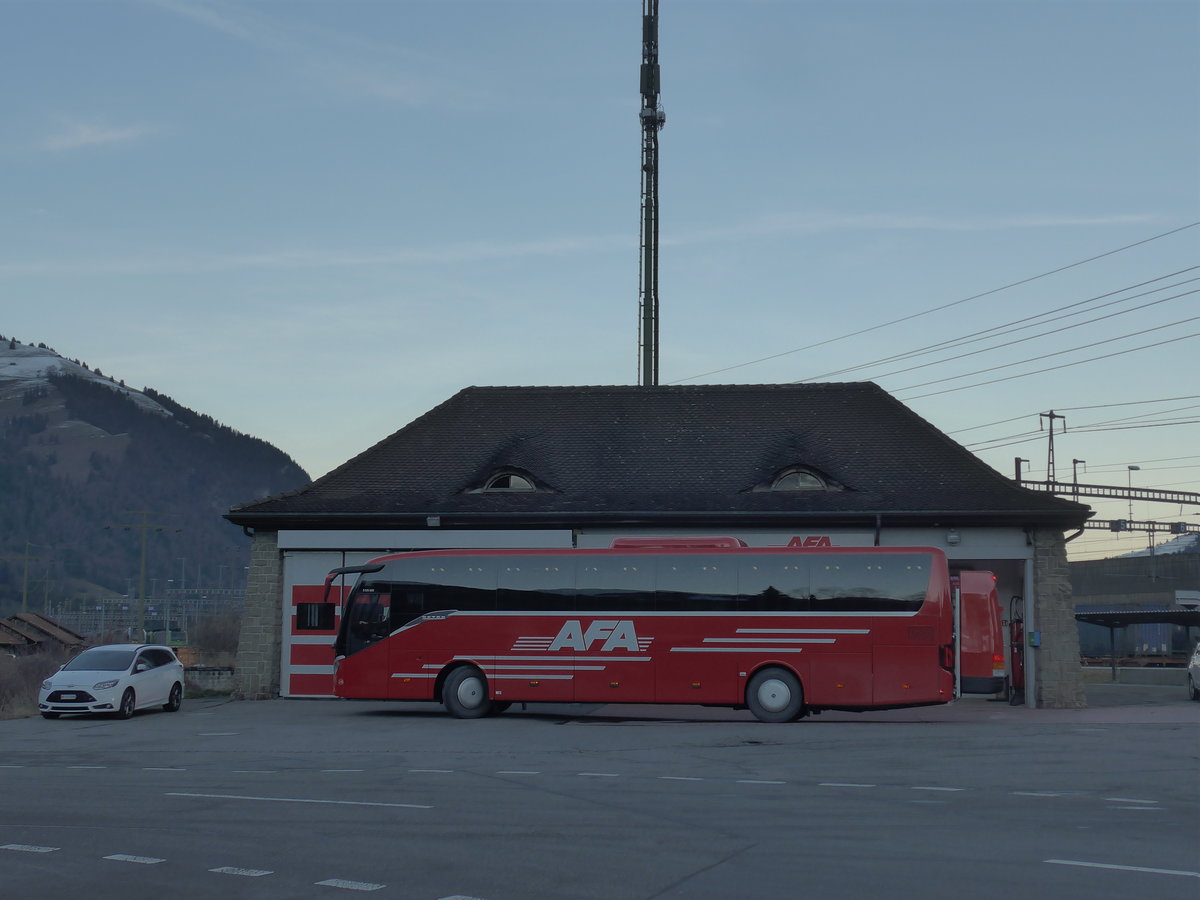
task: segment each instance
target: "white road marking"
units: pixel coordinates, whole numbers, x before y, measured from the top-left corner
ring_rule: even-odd
[[[962,788],[934,786],[912,786],[912,790],[945,792],[960,792],[966,790]]]
[[[383,884],[370,883],[353,881],[341,879],[328,879],[314,883],[317,885],[333,887],[350,890],[363,891],[377,891],[387,886]]]
[[[577,775],[584,777],[616,778],[620,777],[619,773],[610,773],[588,772],[581,772]]]
[[[1200,871],[1175,870],[1147,867],[1142,867],[1073,860],[1053,859],[1045,859],[1044,863],[1072,866],[1137,872],[1155,874],[1200,878]]]
[[[187,771],[186,768],[178,767],[142,767],[143,771],[167,771],[178,772]]]
[[[1107,808],[1115,810],[1138,811],[1145,811],[1162,812],[1166,811],[1162,807],[1150,806],[1113,805],[1111,805]]]
[[[13,769],[24,768],[24,765],[13,765],[9,764],[7,765],[0,765],[0,768]]]
[[[538,771],[524,770],[504,770],[496,772],[499,775],[537,775],[542,774]]]
[[[822,782],[817,786],[840,787],[863,788],[873,788],[878,786],[876,784],[860,783],[849,783],[827,782]]]
[[[220,794],[173,792],[167,792],[163,795],[189,798],[224,799],[266,802],[296,803],[305,804],[340,805],[397,808],[432,809],[433,807],[426,805],[397,803],[293,798],[269,797]]]
[[[69,769],[104,769],[108,768],[107,766],[89,765],[75,765],[66,767]]]
[[[1134,798],[1110,797],[1104,797],[1103,800],[1119,803],[1148,804],[1155,804],[1160,801]]]
[[[329,774],[344,773],[361,773],[365,771],[364,769],[325,769],[320,772]]]
[[[483,900],[483,898],[465,895],[453,895],[437,899],[440,900]]]
[[[454,770],[438,769],[410,769],[408,773],[428,773],[449,774],[453,774]]]
[[[46,853],[57,851],[62,848],[55,847],[17,844],[0,845],[0,850],[7,850],[19,852]]]
[[[768,780],[746,779],[739,779],[734,783],[747,784],[786,784],[787,782],[779,780]]]
[[[695,781],[703,781],[704,779],[700,777],[688,776],[657,776],[661,780]]]
[[[1074,792],[1036,791],[1015,791],[1011,794],[1018,796],[1023,796],[1043,798],[1055,798],[1067,796],[1071,796]]]
[[[117,861],[149,865],[161,863],[166,861],[166,859],[150,857],[121,854],[114,854],[102,857],[105,859]]]
[[[261,870],[227,866],[209,869],[209,872],[249,877],[259,877],[273,874],[272,870]]]

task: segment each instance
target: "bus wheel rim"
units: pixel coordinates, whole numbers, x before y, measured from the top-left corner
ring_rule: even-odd
[[[771,712],[778,712],[783,710],[791,703],[792,697],[791,691],[786,683],[780,679],[768,678],[760,685],[758,691],[758,701],[763,708]]]
[[[466,708],[477,708],[484,700],[483,684],[479,678],[473,676],[464,679],[458,686],[456,693],[459,702]]]

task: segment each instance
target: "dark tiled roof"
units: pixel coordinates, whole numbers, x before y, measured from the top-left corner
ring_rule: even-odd
[[[470,387],[303,489],[237,506],[226,516],[235,523],[259,527],[403,527],[429,515],[443,516],[442,527],[541,522],[561,526],[598,519],[646,522],[698,516],[714,521],[723,518],[855,519],[884,514],[891,520],[985,522],[1078,525],[1088,516],[1087,507],[1015,485],[872,383],[635,387]],[[775,476],[790,466],[806,466],[842,489],[822,492],[766,491]],[[499,471],[515,471],[533,480],[541,489],[532,493],[477,493],[488,478]]]
[[[12,617],[10,621],[15,621],[32,628],[67,646],[81,645],[87,639],[82,635],[46,617],[36,613],[18,613]]]

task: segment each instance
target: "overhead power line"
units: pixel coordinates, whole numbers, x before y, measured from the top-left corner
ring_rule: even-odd
[[[1165,238],[1200,225],[1198,220],[1157,235],[1016,281],[958,300],[842,335],[745,362],[678,379],[668,383],[676,384],[749,366],[834,343],[922,317],[980,299],[1056,274]]]
[[[1029,358],[957,375],[936,379],[899,388],[898,391],[909,390],[996,371],[1039,361],[1147,334],[1200,320],[1200,315],[1135,332]],[[1197,334],[1190,334],[1137,349],[1147,349],[1191,337],[1197,336]],[[1082,360],[1072,365],[1093,360]],[[1092,359],[1100,359],[1106,357],[1096,357]]]
[[[1059,370],[1087,363],[1115,357],[1167,345],[1191,338],[1200,337],[1200,332],[1197,332],[1142,346],[1114,352],[1045,368],[989,380],[983,382],[951,388],[903,398],[898,398],[906,402],[977,387],[989,385]],[[912,389],[922,385],[915,385],[899,390]],[[1043,359],[1055,354],[1048,354],[1036,359]],[[985,371],[996,371],[993,369]],[[956,376],[960,377],[970,377],[968,376]]]
[[[1142,405],[1200,399],[1200,395],[1188,395],[1188,396],[1164,398],[1156,400],[1128,401],[1070,407],[1057,407],[1061,412],[1069,412],[1113,408],[1127,406]],[[1032,419],[1037,413],[1026,414],[992,422],[946,432],[946,434],[951,435],[973,430],[977,430],[1024,419]]]
[[[806,378],[799,381],[808,382],[833,377],[883,364],[949,350],[1032,328],[1084,314],[1087,310],[1078,310],[1050,318],[1055,313],[1094,303],[1103,299],[1199,268],[1195,266],[1153,279],[1010,322],[971,333],[962,337],[927,345],[917,349]],[[986,348],[974,352],[986,352],[1095,322],[1179,298],[1198,291],[1193,290],[1104,316]],[[1198,276],[1138,294],[1111,300],[1094,308],[1101,309],[1200,280]],[[882,377],[955,360],[964,355],[958,355],[874,377]]]
[[[1090,324],[1137,311],[1172,300],[1198,293],[1200,289],[1196,289],[1109,314],[1025,337],[945,358],[874,376],[872,380],[893,376],[979,355],[978,354],[1009,347],[1029,341],[1059,333]]]

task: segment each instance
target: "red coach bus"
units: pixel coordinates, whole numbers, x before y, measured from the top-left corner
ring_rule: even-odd
[[[426,550],[386,556],[366,565],[333,570],[326,582],[355,572],[360,576],[346,602],[335,646],[334,694],[342,698],[440,701],[455,717],[472,718],[501,712],[514,702],[681,703],[747,708],[763,722],[784,722],[826,709],[863,710],[942,704],[956,698],[955,616],[946,556],[935,548],[747,548],[740,540],[722,539],[620,539],[607,549]]]

